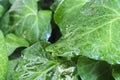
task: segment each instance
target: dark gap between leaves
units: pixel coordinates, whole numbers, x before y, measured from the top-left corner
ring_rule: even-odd
[[[54,3],[54,0],[41,0],[39,1],[38,2],[38,11],[41,9],[46,10],[50,10],[50,6]]]
[[[27,47],[21,47],[17,48],[10,56],[8,56],[9,61],[10,60],[16,59],[21,57],[21,51],[25,49]]]
[[[79,75],[77,76],[78,80],[82,80],[80,76]]]
[[[15,21],[13,16],[14,14],[14,12],[10,12],[9,15],[10,15],[9,18],[9,25],[13,25]]]
[[[55,22],[54,19],[54,12],[52,11],[51,25],[52,30],[51,35],[48,41],[52,43],[55,43],[62,35],[58,26]],[[38,11],[41,9],[46,10],[50,10],[50,6],[54,3],[54,0],[41,0],[39,1],[38,2]]]
[[[51,22],[52,30],[51,35],[48,41],[52,43],[55,43],[62,35],[62,34],[57,24],[55,23],[54,18],[54,12],[52,12],[52,17]]]

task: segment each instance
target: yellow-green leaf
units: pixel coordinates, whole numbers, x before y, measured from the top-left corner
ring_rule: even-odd
[[[8,57],[7,56],[5,43],[3,34],[0,30],[0,80],[6,80],[7,69],[8,67],[7,68],[8,64]]]

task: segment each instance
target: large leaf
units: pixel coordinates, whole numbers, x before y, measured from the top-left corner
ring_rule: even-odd
[[[78,73],[81,77],[82,80],[114,80],[113,76],[112,78],[112,73],[111,66],[105,62],[103,61],[98,61],[94,60],[84,57],[80,57],[78,61],[78,63],[77,67]]]
[[[74,0],[76,1],[70,0],[64,0],[61,4],[57,9],[55,14],[55,18],[56,22],[60,27],[63,36],[59,42],[54,45],[50,46],[47,50],[52,52],[55,53],[62,55],[66,53],[78,55],[82,55],[86,56],[90,58],[93,58],[97,60],[104,60],[110,63],[111,64],[120,63],[120,41],[120,31],[119,33],[120,27],[119,28],[120,23],[120,19],[119,15],[120,11],[119,12],[120,6],[119,8],[120,1],[118,0],[91,0],[91,1],[86,3],[85,5],[81,7],[80,1],[85,1],[83,0]],[[74,7],[67,7],[66,4],[72,6]],[[52,49],[53,51],[50,50]]]
[[[53,54],[54,55],[67,57],[70,58],[68,57],[73,57],[74,55],[78,55],[78,54],[80,51],[78,47],[80,46],[76,46],[73,44],[77,42],[73,41],[74,38],[72,37],[76,37],[76,34],[73,35],[75,36],[71,36],[72,33],[75,33],[71,31],[75,29],[76,29],[77,25],[76,27],[72,25],[71,24],[75,22],[79,22],[77,18],[78,18],[78,15],[81,15],[77,12],[79,12],[81,7],[85,5],[86,3],[90,1],[91,0],[74,0],[76,1],[70,0],[62,0],[59,2],[59,0],[57,0],[55,1],[59,3],[56,10],[55,12],[54,19],[55,17],[55,22],[58,24],[63,35],[61,36],[63,36],[57,43],[53,44],[46,48],[47,53],[48,52],[52,52]],[[54,9],[54,5],[53,3],[53,7]],[[72,18],[76,18],[77,19],[74,19]],[[77,34],[79,34],[78,32]]]
[[[12,34],[8,34],[7,36],[6,34],[5,42],[6,40],[7,51],[8,55],[12,54],[15,49],[19,47],[28,47],[29,45],[29,44],[25,39],[17,37],[16,35]]]
[[[2,80],[6,80],[6,76],[7,70],[8,66],[7,68],[8,64],[8,57],[7,56],[5,43],[3,34],[0,30],[0,79]]]
[[[5,16],[9,16],[10,19],[9,24],[9,28],[7,25],[7,29],[6,26],[1,26],[5,29],[6,29],[5,32],[6,33],[13,31],[15,31],[15,34],[24,38],[28,40],[32,43],[33,43],[39,40],[46,40],[44,41],[48,40],[49,37],[51,32],[50,22],[51,18],[51,11],[42,11],[42,10],[38,12],[37,9],[37,0],[15,0],[15,1],[9,11],[8,15]]]
[[[48,55],[48,54],[44,52],[44,48],[40,45],[42,44],[38,42],[36,43],[30,47],[24,50],[23,53],[24,54],[21,60],[20,60],[18,65],[14,72],[16,74],[13,74],[13,80],[66,80],[64,79],[69,80],[73,80],[74,77],[73,74],[75,68],[73,66],[65,67],[68,65],[60,64],[57,60],[53,59],[50,59],[50,55]]]

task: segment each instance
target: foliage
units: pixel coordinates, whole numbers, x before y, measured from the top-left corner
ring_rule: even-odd
[[[120,40],[120,26],[119,28],[120,22],[120,0],[0,0],[0,80],[120,80]]]

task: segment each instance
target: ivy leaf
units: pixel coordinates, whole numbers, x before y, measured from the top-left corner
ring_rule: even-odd
[[[60,26],[61,31],[63,35],[63,36],[59,42],[53,45],[52,45],[47,49],[46,50],[53,53],[57,55],[62,55],[66,53],[76,55],[81,55],[98,60],[104,60],[111,64],[119,64],[120,60],[120,45],[119,47],[120,41],[120,31],[119,33],[120,28],[119,25],[120,19],[119,15],[120,11],[119,12],[120,6],[119,8],[120,1],[118,0],[96,0],[92,0],[88,2],[85,3],[84,0],[75,0],[76,1],[70,0],[64,0],[59,6],[56,11],[55,15],[55,19],[56,23]],[[84,5],[81,6],[82,2],[81,4],[78,4],[82,1],[84,2]],[[70,5],[68,6],[73,6],[72,8],[65,5],[68,4]]]
[[[13,80],[24,80],[22,79],[27,80],[66,80],[64,79],[69,80],[73,80],[74,77],[73,74],[75,68],[76,67],[72,66],[67,67],[68,63],[67,65],[63,64],[67,62],[61,63],[53,58],[49,57],[51,56],[45,52],[43,47],[42,47],[40,42],[38,42],[32,45],[32,46],[27,48],[22,52],[23,54],[22,58],[21,58],[17,67],[14,71],[13,78]]]
[[[51,27],[50,23],[51,17],[51,11],[42,11],[42,10],[38,12],[37,9],[37,0],[16,0],[13,4],[11,8],[10,9],[8,14],[10,19],[9,26],[8,28],[7,26],[5,33],[8,33],[14,31],[16,35],[22,37],[26,39],[30,42],[33,43],[40,40],[44,40],[47,41],[50,35],[51,31]],[[6,27],[4,26],[3,26],[4,28]]]
[[[5,39],[7,48],[7,51],[8,55],[12,54],[15,49],[19,47],[28,47],[29,45],[28,41],[25,40],[25,39],[17,37],[17,36],[11,33],[11,34],[6,35]]]
[[[6,80],[7,71],[8,69],[7,70],[8,66],[8,57],[7,56],[5,42],[4,37],[2,31],[0,31],[0,41],[1,39],[0,44],[0,79],[2,80]]]
[[[76,27],[72,25],[69,25],[75,22],[77,22],[78,18],[79,17],[75,17],[73,16],[80,15],[79,13],[78,15],[78,10],[79,12],[81,7],[82,9],[82,5],[83,6],[88,2],[91,0],[74,0],[76,1],[70,0],[60,0],[62,1],[56,0],[56,2],[60,2],[59,3],[56,9],[54,17],[55,21],[59,26],[60,30],[62,33],[63,34],[61,39],[57,42],[56,43],[51,45],[46,48],[46,51],[52,53],[54,57],[55,56],[63,56],[69,58],[76,56],[74,55],[79,55],[80,49],[77,47],[80,47],[76,45],[78,43],[72,40],[75,38],[78,33],[74,34],[74,36],[72,36],[71,37],[71,33],[75,33],[71,31],[75,29],[76,29],[77,25]],[[70,7],[73,6],[72,8]],[[75,19],[72,18],[74,17]],[[74,44],[75,42],[76,44]]]
[[[82,57],[79,57],[78,64],[77,65],[77,69],[78,73],[81,77],[82,80],[114,80],[114,78],[112,76],[112,70],[110,64],[107,63],[103,61],[98,61],[94,60],[84,57],[80,56]]]

